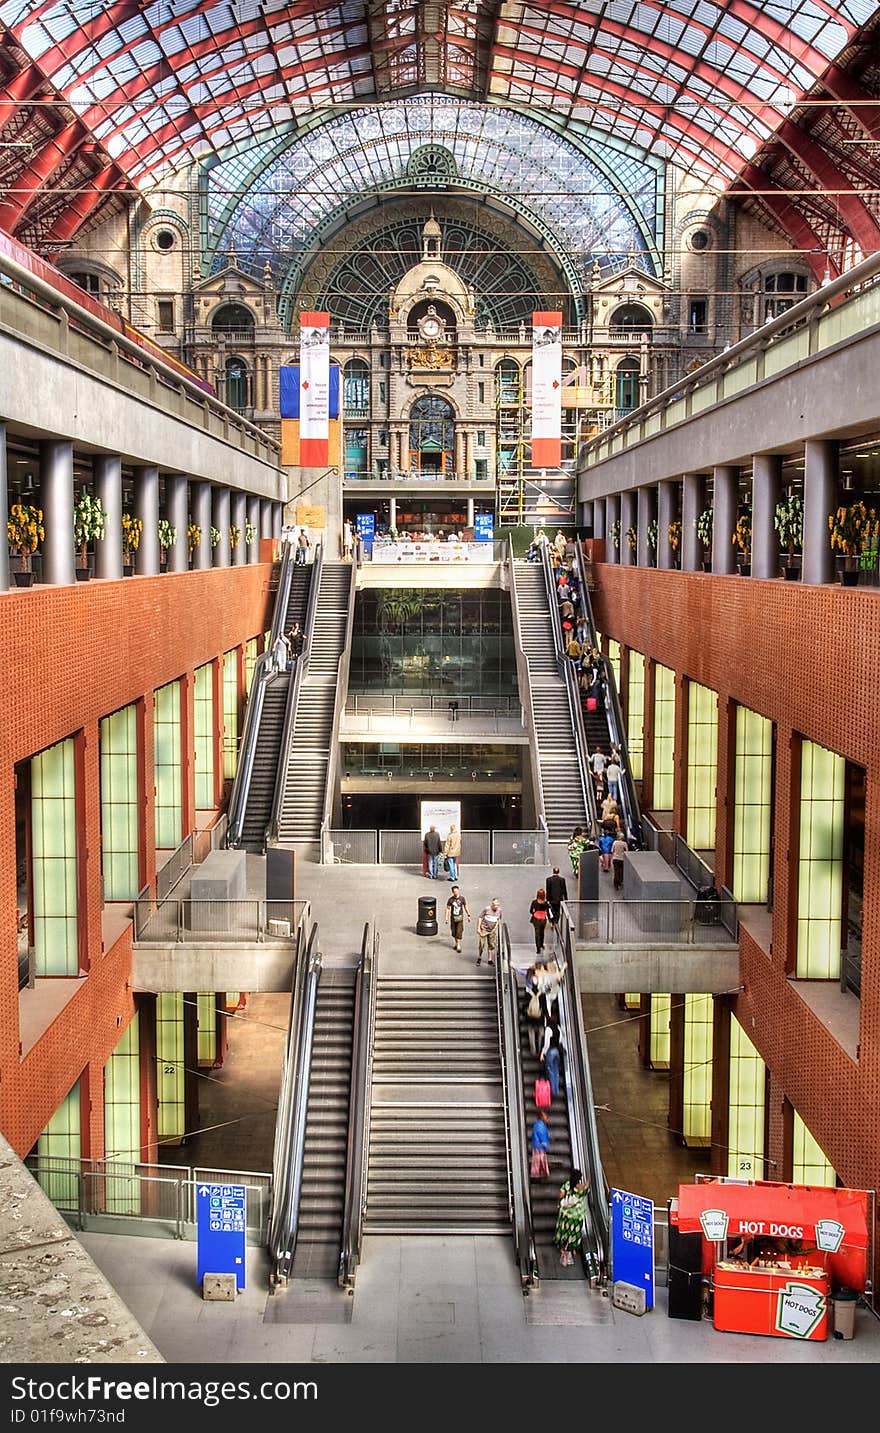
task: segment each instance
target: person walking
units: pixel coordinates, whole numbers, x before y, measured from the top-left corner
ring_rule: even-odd
[[[343,524],[342,536],[343,558],[349,561],[352,559],[354,546],[354,536],[351,521],[346,518]]]
[[[295,555],[294,557],[295,565],[304,565],[307,561],[308,552],[311,545],[310,540],[305,529],[301,527],[296,540]]]
[[[438,863],[443,844],[435,825],[432,822],[424,838],[424,847],[428,856],[428,876],[432,879],[437,879],[438,873]]]
[[[567,849],[572,863],[573,874],[576,882],[578,878],[580,857],[582,853],[588,847],[588,842],[582,826],[576,826],[568,843]]]
[[[586,1197],[589,1186],[578,1168],[573,1170],[560,1188],[554,1242],[560,1251],[560,1265],[573,1266],[576,1252],[580,1249],[586,1212]]]
[[[547,899],[550,907],[549,920],[553,927],[557,924],[561,910],[562,903],[568,899],[567,888],[565,878],[560,875],[558,867],[554,866],[552,873],[546,880],[545,887]]]
[[[624,862],[628,849],[627,842],[620,833],[614,839],[611,850],[611,857],[613,869],[613,883],[614,889],[621,889],[624,881]]]
[[[537,954],[543,951],[547,924],[549,917],[550,907],[544,887],[540,887],[530,905],[529,912],[529,918],[533,928]]]
[[[561,1066],[562,1042],[561,1032],[558,1018],[554,1016],[546,1023],[540,1059],[544,1066],[547,1077],[551,1087],[551,1093],[554,1099],[559,1095]]]
[[[619,804],[620,798],[620,785],[622,773],[622,769],[618,762],[613,758],[608,763],[605,774],[608,786],[609,795]]]
[[[465,917],[470,922],[471,916],[467,903],[457,884],[453,884],[453,888],[446,905],[445,923],[449,924],[455,950],[461,953],[464,922]]]
[[[600,857],[600,867],[603,872],[607,873],[611,871],[612,856],[612,852],[614,837],[603,829],[598,839],[598,843],[601,854]]]
[[[543,1030],[549,1017],[547,1003],[539,988],[539,974],[537,966],[532,966],[526,974],[525,985],[527,999],[523,1008],[523,1018],[525,1022],[530,1053],[537,1057],[540,1052]]]
[[[567,963],[563,961],[561,967],[554,960],[550,964],[536,970],[536,980],[539,993],[543,996],[546,1003],[546,1016],[548,1021],[554,1017],[554,1007],[556,1003],[563,978],[567,969]]]
[[[301,655],[304,647],[305,637],[298,620],[295,620],[292,625],[287,635],[290,643],[293,658],[296,659]]]
[[[487,963],[493,966],[497,943],[498,928],[501,922],[502,916],[501,906],[498,898],[493,898],[491,902],[479,912],[477,924],[478,946],[477,967],[481,964],[484,951],[487,955]]]
[[[532,1127],[531,1142],[531,1153],[530,1174],[531,1178],[549,1178],[550,1173],[548,1156],[550,1147],[550,1138],[548,1126],[543,1112],[539,1111]]]
[[[280,673],[289,670],[292,663],[291,646],[288,636],[282,632],[278,634],[273,645],[272,653],[275,671]]]
[[[595,779],[601,778],[608,764],[608,758],[602,750],[601,746],[596,746],[590,760],[590,764]],[[592,681],[592,677],[590,677],[590,684]]]
[[[443,846],[443,850],[450,881],[457,881],[459,873],[458,864],[461,852],[461,835],[456,824],[452,822]]]

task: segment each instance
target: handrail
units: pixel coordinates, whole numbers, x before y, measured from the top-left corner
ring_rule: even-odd
[[[278,772],[270,817],[264,844],[277,841],[279,820],[288,778],[289,754],[295,723],[300,691],[309,669],[323,562],[323,552],[321,544],[316,543],[305,623],[303,649],[296,661],[293,676],[289,688],[279,753]]]
[[[340,1287],[352,1288],[360,1260],[368,1178],[368,1168],[374,1027],[378,970],[379,938],[374,923],[366,922],[356,980],[346,1165],[343,1233],[337,1280]]]
[[[239,759],[228,807],[229,820],[226,845],[232,849],[238,846],[242,836],[259,733],[266,688],[269,680],[275,673],[274,643],[280,632],[288,604],[293,570],[293,543],[283,543],[283,553],[269,639],[269,650],[260,655],[255,666],[250,692],[246,706]]]
[[[352,642],[347,638],[344,644],[339,664],[329,746],[323,810],[320,831],[320,861],[327,859],[332,863],[332,845],[329,841],[329,832],[332,819],[336,777],[340,759],[339,732],[347,698]],[[346,620],[346,633],[351,634],[354,629],[354,612],[356,593],[356,565],[351,562],[350,582]],[[325,847],[329,843],[329,850],[325,859]]]
[[[606,698],[610,696],[610,702],[606,700],[606,717],[611,737],[620,750],[622,779],[619,785],[622,811],[628,843],[631,847],[641,847],[641,813],[630,763],[626,739],[626,729],[613,668],[607,654],[600,654],[603,672]],[[574,562],[579,592],[578,605],[589,631],[591,645],[598,651],[597,631],[581,558],[581,551],[578,545]]]
[[[593,834],[598,830],[598,817],[594,790],[588,767],[589,753],[579,692],[575,684],[571,663],[564,650],[560,615],[548,550],[548,544],[541,544],[541,567],[550,614],[557,665],[565,685],[571,723],[574,733],[579,776],[585,811]]]
[[[511,962],[511,945],[508,925],[502,922],[499,958],[496,963],[496,986],[501,1044],[503,1097],[508,1136],[508,1177],[512,1208],[515,1244],[523,1291],[538,1285],[538,1267],[531,1204],[528,1145],[527,1141],[522,1063],[519,1035],[519,1005],[515,974]]]
[[[536,726],[532,704],[529,666],[522,642],[520,618],[516,586],[512,537],[508,536],[506,563],[509,571],[513,624],[514,649],[517,672],[519,693],[524,715],[523,723],[530,735],[532,753],[535,758],[539,751]],[[537,827],[549,833],[544,805],[543,790],[540,778],[539,760],[533,759],[530,764]]]
[[[318,927],[313,923],[303,959],[299,959],[304,947],[304,927],[298,930],[297,957],[292,984],[291,1009],[278,1109],[273,1167],[273,1206],[269,1230],[270,1286],[286,1285],[290,1276],[297,1240],[316,999],[322,961],[317,947]]]

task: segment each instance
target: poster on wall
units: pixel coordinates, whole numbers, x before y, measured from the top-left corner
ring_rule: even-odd
[[[533,316],[531,458],[533,467],[559,467],[561,456],[562,316],[561,311],[534,311]]]
[[[328,312],[304,312],[300,319],[300,461],[302,466],[326,466],[328,462],[329,438],[329,332],[330,316]]]
[[[461,830],[460,802],[453,800],[434,800],[420,801],[421,832],[424,836],[432,823],[435,827],[444,841],[453,823]]]

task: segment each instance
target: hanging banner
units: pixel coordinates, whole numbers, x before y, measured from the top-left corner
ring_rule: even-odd
[[[300,464],[307,467],[328,465],[329,407],[329,331],[330,315],[326,312],[302,312],[300,320]]]
[[[533,316],[531,457],[533,468],[559,467],[561,459],[562,313],[558,311],[534,311]]]
[[[300,364],[279,365],[279,387],[280,413],[283,420],[300,420]],[[329,372],[329,417],[331,421],[339,418],[340,394],[341,385],[340,378],[340,369],[338,364],[331,364]]]

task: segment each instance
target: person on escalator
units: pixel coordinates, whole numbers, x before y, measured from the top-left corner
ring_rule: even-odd
[[[560,1080],[562,1049],[562,1039],[559,1021],[556,1016],[552,1016],[545,1027],[542,1049],[540,1058],[545,1070],[547,1078],[551,1087],[551,1093],[554,1099],[560,1094]]]
[[[548,1156],[550,1145],[550,1136],[544,1113],[539,1111],[532,1127],[531,1142],[531,1157],[530,1172],[531,1178],[549,1178],[550,1173]]]
[[[538,968],[532,965],[526,973],[525,984],[527,998],[523,1011],[530,1051],[533,1056],[539,1056],[543,1029],[549,1018],[549,1009],[545,998],[539,988],[538,981]]]
[[[586,1214],[586,1197],[589,1185],[578,1168],[573,1170],[561,1187],[554,1240],[560,1251],[560,1265],[573,1267],[575,1254],[580,1248],[583,1236],[583,1227]]]
[[[608,785],[608,791],[610,796],[619,804],[620,798],[620,785],[622,770],[618,761],[612,758],[609,762],[606,768],[605,774]]]

